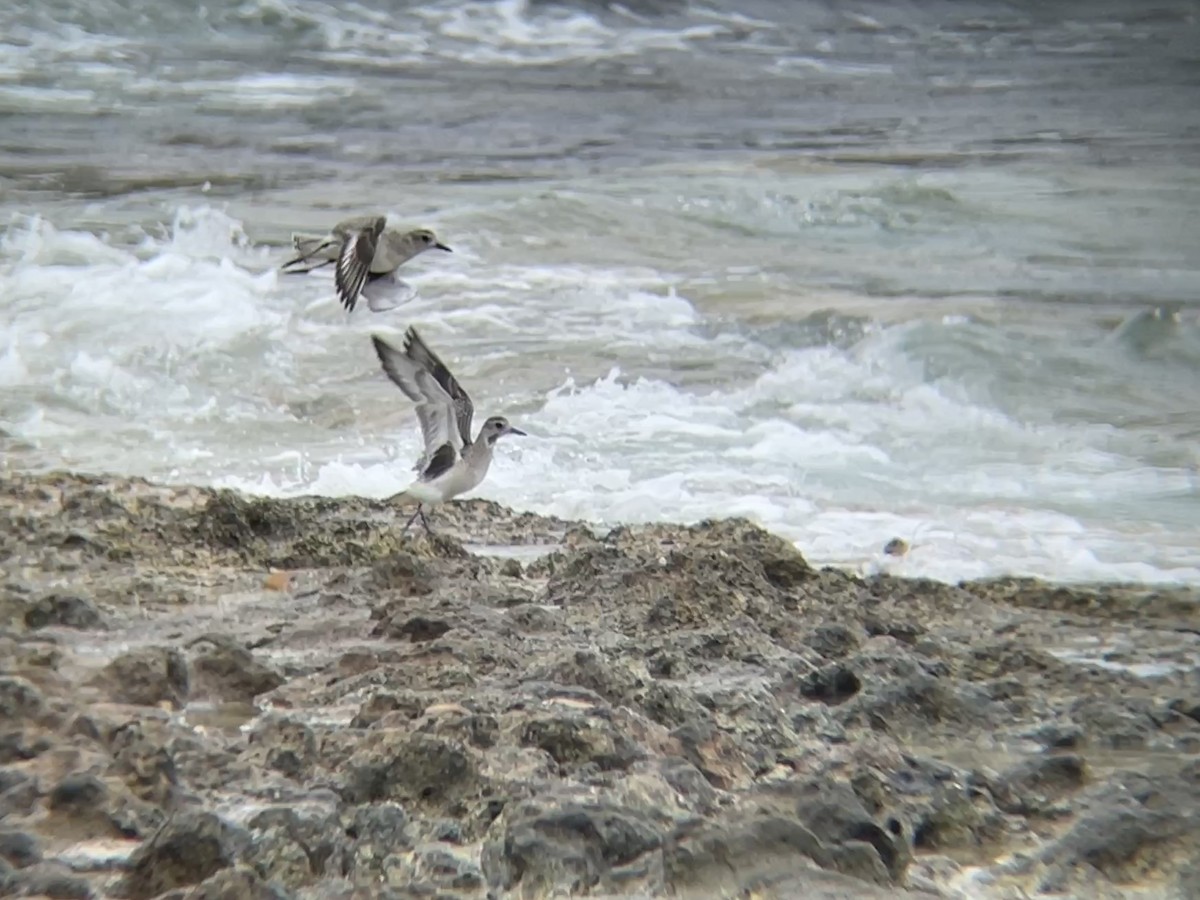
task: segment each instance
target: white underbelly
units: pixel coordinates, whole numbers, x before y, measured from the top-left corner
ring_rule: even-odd
[[[406,493],[423,504],[434,505],[472,490],[483,480],[487,471],[487,465],[473,468],[464,467],[456,467],[429,482],[416,482],[406,489]]]

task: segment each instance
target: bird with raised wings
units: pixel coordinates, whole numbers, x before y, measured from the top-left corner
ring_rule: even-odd
[[[404,232],[387,228],[385,216],[367,215],[347,219],[335,225],[328,235],[320,237],[292,234],[297,256],[283,264],[282,269],[289,274],[302,274],[335,263],[335,283],[339,299],[348,311],[353,311],[360,295],[367,298],[370,310],[380,312],[394,308],[412,296],[416,290],[397,276],[396,271],[400,266],[427,250],[437,249],[452,253],[451,248],[440,242],[432,230],[422,228]]]
[[[398,496],[418,501],[417,510],[405,526],[405,532],[419,516],[428,534],[433,533],[425,516],[424,507],[436,505],[471,490],[483,481],[490,466],[496,441],[506,435],[526,435],[501,416],[488,417],[474,441],[470,435],[474,404],[445,365],[427,346],[411,326],[405,334],[403,349],[398,349],[377,335],[371,337],[384,372],[415,403],[424,443],[424,452],[414,468],[419,473],[417,480]]]

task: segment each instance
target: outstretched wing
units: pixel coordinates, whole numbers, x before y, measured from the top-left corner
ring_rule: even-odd
[[[462,448],[471,444],[471,426],[473,414],[473,405],[470,398],[445,365],[425,344],[414,327],[409,327],[405,337],[405,352],[410,359],[429,372],[452,402],[453,414],[457,425]]]
[[[367,279],[380,237],[386,225],[386,217],[376,217],[368,227],[349,233],[343,243],[338,257],[335,275],[335,285],[340,299],[347,311],[353,311],[358,297]]]
[[[415,403],[424,443],[424,452],[415,469],[422,470],[426,463],[438,458],[445,458],[444,446],[456,457],[460,444],[456,438],[453,401],[429,370],[378,336],[372,334],[372,341],[384,372]]]
[[[448,472],[456,463],[458,456],[451,444],[444,444],[435,451],[426,464],[424,458],[415,468],[420,472],[419,481],[431,481]]]
[[[343,239],[355,232],[371,229],[381,216],[377,213],[370,213],[347,218],[338,222],[331,230],[331,237],[338,239]]]

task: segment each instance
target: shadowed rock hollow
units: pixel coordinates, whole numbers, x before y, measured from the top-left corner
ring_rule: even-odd
[[[473,500],[438,510],[439,539],[399,534],[398,513],[383,502],[308,498],[280,501],[121,479],[54,474],[4,477],[0,493],[0,883],[9,895],[234,898],[643,896],[825,898],[924,896],[1014,898],[1039,893],[1085,898],[1200,896],[1200,695],[1197,599],[1194,591],[1113,586],[1072,587],[1016,578],[956,585],[811,568],[792,545],[740,519],[595,531]]]

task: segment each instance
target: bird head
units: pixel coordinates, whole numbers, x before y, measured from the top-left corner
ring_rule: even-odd
[[[408,233],[407,237],[414,249],[414,253],[419,253],[429,249],[438,249],[448,252],[452,252],[451,248],[439,242],[434,232],[428,229],[417,229]]]
[[[490,447],[501,437],[507,435],[513,435],[526,436],[526,433],[512,426],[507,419],[501,416],[494,416],[487,419],[481,429],[480,436]]]

